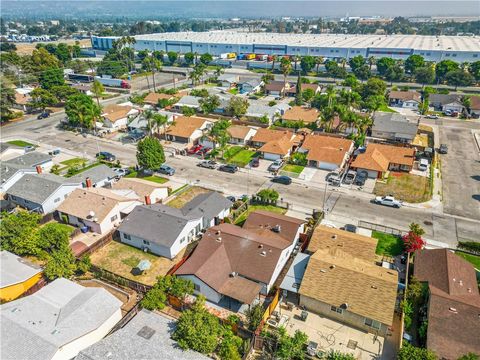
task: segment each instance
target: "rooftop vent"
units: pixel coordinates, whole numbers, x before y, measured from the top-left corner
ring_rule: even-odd
[[[458,312],[456,308],[452,307],[450,307],[449,310],[451,312],[457,314]]]
[[[330,237],[333,239],[337,239],[337,235],[335,234]]]
[[[155,330],[147,326],[143,326],[137,334],[139,336],[147,340],[148,340],[154,335],[155,331]]]
[[[336,266],[335,265],[331,265],[330,268],[331,269],[335,269]]]
[[[371,285],[372,290],[373,289],[377,289],[377,286],[373,285]]]
[[[325,273],[326,273],[326,270],[322,269],[320,269],[320,272]]]
[[[258,248],[262,249],[260,248],[263,248],[263,244],[259,244],[258,247]]]
[[[221,242],[222,238],[221,237],[217,237],[216,240],[217,242]]]
[[[262,256],[266,256],[266,251],[263,251],[259,254]]]
[[[278,225],[275,225],[272,229],[273,232],[280,233],[281,231],[281,225],[277,224]]]
[[[231,277],[234,277],[238,275],[236,272],[232,272],[228,275]]]

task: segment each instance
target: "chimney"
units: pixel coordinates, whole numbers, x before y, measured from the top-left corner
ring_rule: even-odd
[[[42,168],[40,165],[37,165],[36,168],[37,174],[42,174],[43,169]]]
[[[151,199],[149,195],[145,195],[145,199],[144,197],[145,203],[147,205],[151,205]]]
[[[86,187],[89,188],[93,187],[92,186],[92,182],[90,178],[88,177],[87,176],[85,183],[86,183]]]

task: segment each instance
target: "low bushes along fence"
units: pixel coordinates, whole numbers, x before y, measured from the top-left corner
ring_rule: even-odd
[[[458,249],[465,250],[466,252],[470,252],[476,255],[480,255],[480,243],[475,242],[471,241],[459,241],[458,246],[457,244]]]

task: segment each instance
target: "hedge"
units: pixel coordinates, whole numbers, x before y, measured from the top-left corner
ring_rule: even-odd
[[[457,247],[460,249],[469,251],[476,254],[480,254],[480,243],[469,241],[464,242],[460,241]]]

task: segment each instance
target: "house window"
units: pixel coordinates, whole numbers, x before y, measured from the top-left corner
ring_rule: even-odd
[[[198,284],[194,283],[194,290],[196,291],[200,291],[200,286]]]
[[[150,242],[145,240],[143,240],[143,244],[146,245],[150,245]]]
[[[335,312],[339,314],[343,314],[343,309],[333,306],[331,306],[331,311]]]
[[[54,198],[54,203],[56,203],[60,201],[60,198],[56,198],[55,200]]]
[[[186,242],[185,241],[185,237],[183,237],[180,239],[180,243]]]
[[[118,219],[118,215],[115,215],[111,217],[111,222],[112,222]]]
[[[198,224],[196,227],[196,231],[194,232],[199,233],[201,229],[201,224]]]
[[[65,200],[67,198],[69,194],[65,194],[64,197]]]
[[[380,330],[380,322],[367,318],[366,317],[364,322],[365,324],[366,325],[374,329]]]
[[[128,234],[123,234],[123,238],[126,240],[131,240],[131,236]]]

